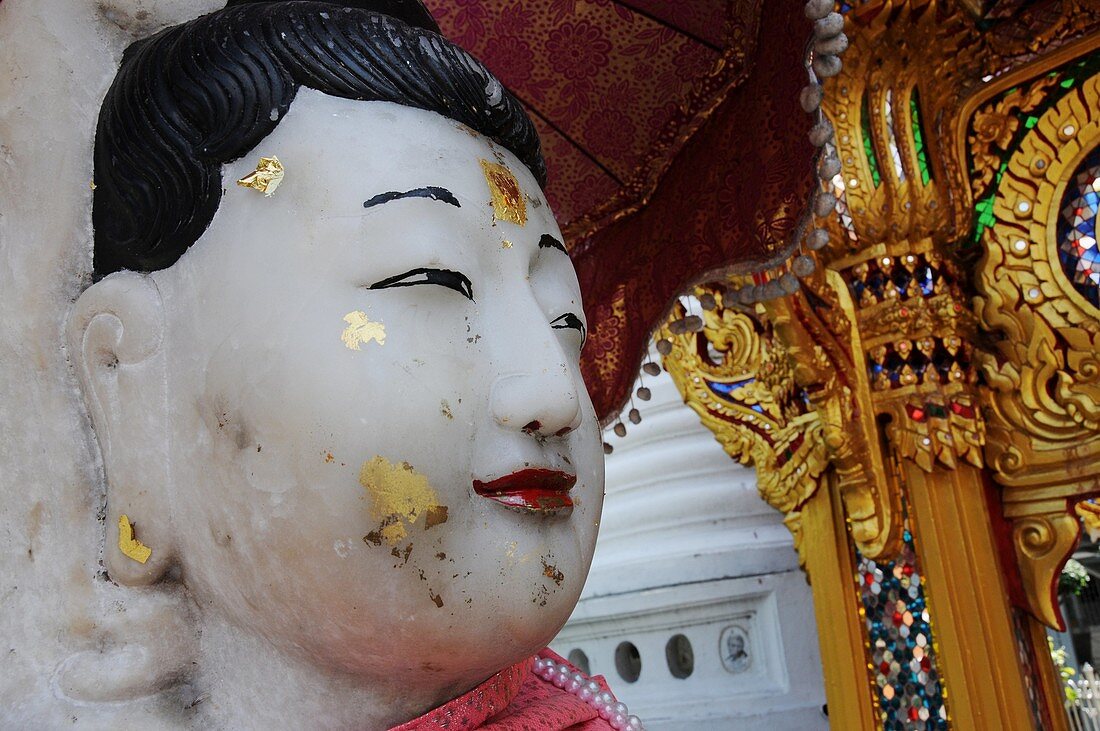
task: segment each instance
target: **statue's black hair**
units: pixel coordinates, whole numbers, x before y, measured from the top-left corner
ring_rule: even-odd
[[[518,101],[474,58],[439,35],[437,25],[420,0],[229,0],[227,7],[132,44],[103,103],[96,132],[93,221],[95,230],[94,270],[97,278],[118,270],[153,271],[171,266],[207,230],[223,195],[222,165],[245,155],[276,128],[302,85],[341,98],[388,101],[439,113],[475,129],[513,152],[543,185],[546,173],[536,129]]]

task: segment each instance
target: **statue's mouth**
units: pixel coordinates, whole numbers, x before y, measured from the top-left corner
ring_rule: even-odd
[[[574,505],[568,493],[576,485],[577,477],[561,471],[541,468],[529,468],[486,482],[474,479],[473,484],[474,491],[479,495],[519,511],[547,515],[569,515]]]

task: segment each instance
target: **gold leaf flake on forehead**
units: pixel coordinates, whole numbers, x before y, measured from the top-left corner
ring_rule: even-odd
[[[142,564],[146,563],[151,556],[152,550],[135,538],[133,527],[129,520],[127,515],[123,514],[119,516],[119,530],[118,547],[124,555]]]
[[[371,321],[363,311],[353,311],[344,316],[343,321],[348,324],[341,336],[342,341],[348,349],[357,351],[361,350],[361,344],[374,341],[381,345],[385,345],[386,333],[384,324]]]
[[[428,528],[447,521],[447,508],[440,505],[438,497],[425,475],[419,474],[406,461],[395,465],[382,456],[377,456],[362,465],[359,476],[360,485],[366,490],[371,499],[370,518],[379,524],[379,538],[393,546],[407,537],[409,528],[422,516],[427,516]]]
[[[238,186],[254,189],[263,193],[268,197],[272,195],[283,180],[285,173],[283,166],[276,156],[270,157],[261,157],[255,170],[237,181]]]
[[[495,219],[503,221],[507,221],[520,226],[525,226],[527,221],[527,212],[525,198],[514,175],[507,166],[482,159],[480,163],[492,196],[492,203]]]

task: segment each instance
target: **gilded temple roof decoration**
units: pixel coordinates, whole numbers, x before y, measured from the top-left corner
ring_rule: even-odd
[[[826,87],[822,106],[833,130],[827,149],[842,164],[821,182],[835,202],[822,221],[828,232],[806,248],[815,265],[796,293],[766,303],[719,298],[735,315],[711,319],[698,334],[670,333],[664,363],[689,403],[732,455],[755,461],[768,502],[783,510],[819,598],[832,598],[819,625],[851,632],[834,614],[838,606],[868,622],[851,663],[829,676],[844,692],[837,722],[848,728],[902,728],[911,721],[965,728],[1061,727],[1063,693],[1046,659],[1046,629],[1062,625],[1055,591],[1060,570],[1078,540],[1081,514],[1094,524],[1100,488],[1100,251],[1095,236],[1100,193],[1100,10],[1095,0],[993,1],[875,0],[844,4],[852,41],[842,72]],[[899,710],[897,677],[909,677],[882,650],[896,617],[873,601],[854,610],[817,582],[837,563],[877,590],[919,555],[920,593],[937,638],[937,683],[926,700],[906,695]],[[773,444],[758,430],[762,368],[779,353],[786,353],[786,381],[805,396],[804,439]],[[753,324],[763,347],[723,353],[723,364],[738,363],[726,380],[714,379],[699,357],[726,342],[739,317]],[[776,484],[776,447],[824,462],[813,485],[789,475]],[[754,280],[734,270],[695,291],[728,294]],[[849,683],[870,679],[873,712],[860,711],[864,690]],[[810,424],[825,448],[816,454],[808,444]],[[855,550],[855,565],[846,564],[845,549]]]
[[[872,558],[897,550],[899,529],[893,491],[880,480],[885,467],[874,460],[879,428],[895,454],[927,472],[999,460],[1006,432],[988,425],[982,405],[983,375],[995,391],[1003,381],[1007,398],[1018,398],[1024,381],[1000,375],[1006,355],[990,362],[983,328],[994,322],[971,308],[969,272],[978,253],[967,253],[995,222],[994,207],[1006,184],[1013,185],[1014,222],[1043,204],[1017,200],[1024,188],[1012,182],[1010,159],[1046,113],[1090,74],[1094,58],[1068,55],[1062,65],[1010,85],[994,72],[1004,62],[985,35],[980,43],[963,42],[976,28],[966,15],[942,13],[937,2],[897,2],[853,5],[849,15],[858,26],[849,62],[831,84],[823,106],[834,131],[825,153],[838,155],[843,168],[824,180],[821,188],[832,195],[826,246],[809,249],[819,271],[806,276],[798,293],[758,308],[730,294],[760,280],[734,275],[704,290],[725,293],[725,306],[771,323],[766,335],[773,349],[785,348],[809,403],[821,419],[827,454],[843,483],[856,546]],[[1062,240],[1082,242],[1051,260],[1060,272],[1063,262],[1088,279],[1092,271],[1091,166],[1078,161],[1082,183],[1058,211],[1073,205],[1073,219]],[[1078,380],[1050,391],[1077,424],[1091,424],[1095,417]],[[691,348],[667,331],[672,346],[664,364],[684,384],[692,383]],[[967,151],[965,176],[945,145],[952,135],[950,120],[972,113],[973,122],[961,139]],[[697,388],[684,391],[689,404],[714,419],[721,399],[706,377]],[[930,39],[920,52],[955,61],[937,64],[932,74],[917,74],[912,38]],[[1028,175],[1052,180],[1051,154],[1030,164]],[[1053,296],[1046,285],[1017,290],[1040,303]],[[688,337],[721,342],[721,322]],[[1031,244],[1012,258],[1022,266],[1032,261]],[[732,438],[719,436],[725,445],[739,444],[741,459],[749,448]],[[746,427],[714,421],[719,433]],[[1006,353],[1015,352],[1014,336],[999,346]],[[984,92],[980,105],[965,90]],[[1085,347],[1081,336],[1058,332]],[[830,442],[829,424],[835,424],[836,442]],[[754,372],[744,364],[746,385]],[[733,391],[743,400],[747,385]],[[975,200],[972,210],[959,204]]]

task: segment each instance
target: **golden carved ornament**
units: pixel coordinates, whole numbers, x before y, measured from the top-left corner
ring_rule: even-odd
[[[778,339],[784,343],[794,364],[795,383],[807,393],[807,398],[821,420],[826,450],[837,475],[837,482],[854,544],[868,558],[894,557],[901,546],[900,496],[890,489],[870,392],[870,381],[851,293],[840,273],[825,269],[803,281],[803,289],[798,295],[766,303],[764,307]]]
[[[1053,0],[1049,2],[1032,4],[1021,12],[1014,12],[1008,20],[998,26],[990,39],[990,45],[1001,60],[1001,67],[1017,66],[1030,61],[1035,54],[1046,53],[1064,44],[1100,28],[1100,17],[1095,0]],[[1001,0],[1002,5],[1009,0]]]
[[[930,58],[971,58],[977,51],[960,44],[961,33],[955,32],[957,12],[946,11],[938,0],[923,2],[890,0],[857,7],[850,14],[850,45],[840,74],[831,82],[822,108],[835,129],[834,143],[843,168],[826,189],[843,192],[851,226],[843,226],[834,215],[828,222],[832,245],[817,258],[839,270],[858,262],[861,257],[876,255],[875,247],[923,239],[943,229],[951,213],[949,190],[929,140],[943,87],[919,60]],[[925,182],[921,168],[922,152],[931,176]],[[923,129],[919,146],[916,129]],[[914,126],[914,107],[919,124]]]
[[[1091,447],[1080,442],[1100,430],[1100,313],[1074,289],[1064,275],[1057,254],[1056,227],[1066,183],[1086,153],[1100,144],[1100,78],[1099,74],[1082,83],[1081,94],[1068,94],[1042,117],[1011,158],[994,202],[995,225],[987,230],[983,240],[985,255],[977,271],[978,313],[986,329],[1004,334],[992,353],[982,358],[982,370],[990,386],[1000,437],[989,445],[994,467],[1003,483],[1012,486],[1061,482],[1066,474],[1063,451],[1072,444],[1079,459],[1100,456],[1100,439]]]
[[[760,494],[770,505],[785,514],[785,523],[793,534],[801,564],[805,563],[800,526],[800,509],[818,488],[821,475],[828,463],[817,416],[808,406],[794,380],[792,364],[784,345],[776,340],[766,319],[733,307],[724,307],[721,292],[715,294],[716,309],[701,312],[704,325],[702,331],[673,333],[667,325],[658,335],[672,342],[672,351],[664,357],[664,365],[688,404],[713,433],[726,452],[741,463],[756,465]],[[683,304],[677,304],[672,320],[684,317]]]
[[[873,417],[888,415],[886,434],[897,453],[930,472],[936,467],[953,468],[960,460],[980,467],[984,425],[973,394],[977,375],[970,361],[976,320],[958,283],[961,279],[944,248],[954,235],[952,185],[957,177],[944,167],[944,155],[937,154],[939,119],[956,100],[966,79],[957,74],[957,68],[981,68],[988,51],[975,42],[974,22],[955,5],[936,1],[889,0],[855,7],[850,15],[854,27],[845,65],[822,106],[836,128],[835,147],[844,168],[830,186],[844,197],[827,223],[833,245],[815,254],[820,269],[834,270],[851,305],[837,308],[849,313],[855,326],[853,334],[832,326],[833,335],[848,344],[852,369],[871,370],[869,389],[861,410]],[[865,450],[880,453],[878,438],[867,440]],[[877,436],[874,425],[862,430]]]
[[[1053,591],[1061,567],[1077,543],[1079,524],[1070,507],[1078,500],[1100,493],[1100,358],[1100,312],[1075,290],[1062,271],[1056,242],[1060,205],[1071,176],[1086,155],[1100,144],[1100,73],[1084,81],[1041,115],[1009,159],[992,204],[995,223],[985,230],[982,241],[984,255],[975,272],[976,308],[983,328],[1000,336],[986,353],[977,356],[988,387],[985,392],[989,416],[986,456],[996,480],[1002,484],[1005,515],[1013,522],[1013,540],[1031,612],[1052,628],[1063,625]],[[1049,71],[1040,67],[1028,70],[1033,77]],[[1012,78],[1003,83],[1020,83],[1024,79]]]
[[[703,313],[704,327],[700,333],[676,333],[667,325],[659,335],[673,343],[663,362],[685,399],[732,457],[757,466],[760,493],[769,503],[787,515],[786,523],[799,542],[799,508],[814,494],[825,466],[833,466],[856,547],[869,557],[895,554],[900,542],[899,510],[887,488],[873,412],[856,395],[868,391],[866,367],[854,366],[846,341],[853,333],[849,298],[835,288],[843,282],[832,272],[819,283],[813,306],[802,297],[770,302],[748,311],[736,305],[723,306],[720,291],[714,294],[718,307]],[[680,305],[672,316],[672,323],[684,316]]]
[[[971,154],[971,171],[972,185],[975,197],[983,195],[993,181],[1001,162],[1001,154],[1009,148],[1020,124],[1017,113],[1031,111],[1046,98],[1050,89],[1058,80],[1056,76],[1048,75],[1013,90],[1001,99],[984,107],[974,115],[968,141]]]
[[[954,469],[961,460],[976,467],[983,467],[982,448],[985,442],[985,425],[974,397],[966,388],[953,389],[939,389],[893,400],[883,411],[892,415],[887,428],[887,435],[899,456],[910,459],[925,471],[932,472],[936,466]]]
[[[953,266],[936,251],[931,239],[918,242],[898,244],[840,273],[859,302],[857,321],[864,354],[873,374],[871,380],[873,411],[879,415],[890,415],[885,432],[896,452],[931,473],[936,466],[954,469],[960,460],[981,468],[985,426],[974,395],[977,378],[972,362],[976,319],[963,298]]]

